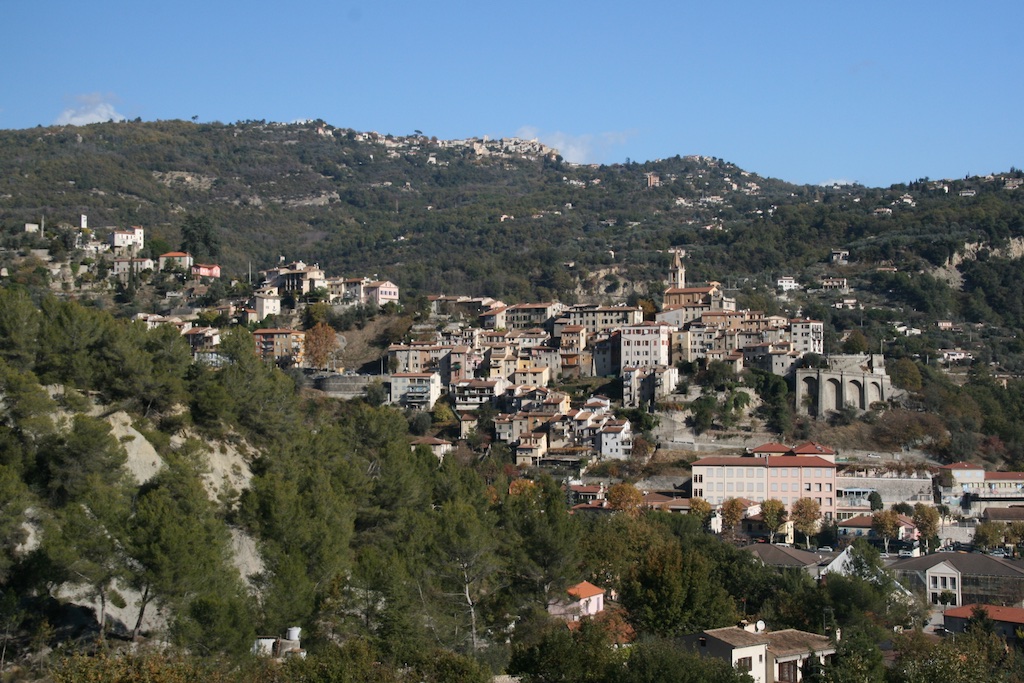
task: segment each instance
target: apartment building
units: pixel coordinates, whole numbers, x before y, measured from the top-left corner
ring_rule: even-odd
[[[836,513],[836,464],[822,455],[752,455],[740,457],[716,456],[700,459],[692,465],[693,496],[702,498],[717,506],[728,498],[743,497],[758,502],[771,498],[779,500],[789,509],[800,498],[811,498],[819,502],[824,520],[832,520]]]

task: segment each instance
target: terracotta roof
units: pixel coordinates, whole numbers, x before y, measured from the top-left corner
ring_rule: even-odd
[[[940,469],[957,470],[972,470],[983,469],[983,467],[969,463],[964,461],[959,462],[950,464],[950,465],[941,466]]]
[[[1024,472],[986,472],[984,477],[986,481],[1024,481]]]
[[[944,617],[967,618],[971,618],[976,607],[982,607],[992,620],[1011,623],[1024,624],[1024,608],[1007,607],[985,604],[969,604],[958,607],[949,609],[943,613]]]
[[[837,523],[839,527],[862,528],[871,528],[873,519],[872,515],[862,514]],[[904,527],[913,528],[915,525],[911,518],[901,514],[898,515],[899,524]]]
[[[815,442],[807,442],[793,448],[793,453],[800,455],[812,455],[816,454],[835,455],[836,453],[833,449]]]
[[[789,446],[779,443],[767,443],[751,449],[750,453],[779,453],[783,454],[791,452],[793,449]]]
[[[873,517],[863,514],[838,522],[838,527],[859,528],[872,528]]]
[[[566,589],[568,594],[580,600],[604,594],[605,590],[598,587],[586,581],[582,582]]]

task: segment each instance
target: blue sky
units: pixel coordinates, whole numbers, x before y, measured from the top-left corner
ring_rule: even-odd
[[[397,134],[419,131],[442,138],[519,136],[540,138],[572,161],[609,163],[693,154],[721,157],[755,173],[800,183],[854,181],[876,187],[923,177],[952,178],[1024,167],[1024,70],[1024,2],[897,2],[607,2],[603,0],[489,3],[446,0],[308,1],[304,3],[210,0],[154,4],[122,1],[8,0],[0,16],[0,129],[87,122],[113,118],[288,121],[317,117],[335,126]]]

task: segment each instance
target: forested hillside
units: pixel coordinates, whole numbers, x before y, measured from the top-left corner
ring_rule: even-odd
[[[839,657],[820,674],[833,677],[852,665],[869,680],[882,680],[882,660],[875,644],[896,626],[911,625],[918,616],[880,577],[877,551],[858,546],[861,570],[817,584],[804,572],[780,573],[703,529],[702,512],[684,516],[641,511],[629,486],[609,494],[614,514],[571,516],[563,492],[551,478],[519,479],[499,447],[481,459],[450,456],[441,465],[427,450],[409,448],[407,416],[391,408],[303,396],[283,372],[256,359],[250,334],[239,327],[225,337],[221,348],[230,362],[219,371],[192,364],[183,339],[167,326],[149,330],[91,308],[46,297],[37,307],[22,289],[0,289],[0,611],[8,676],[66,681],[186,680],[264,681],[485,681],[493,672],[510,671],[536,681],[743,681],[745,674],[681,649],[674,638],[748,617],[768,620],[773,628],[844,629]],[[1018,671],[1020,663],[980,634],[944,644],[924,644],[911,637],[897,642],[896,681],[917,680],[912,673],[937,662],[957,662],[971,675],[998,670]],[[546,606],[566,597],[566,587],[586,578],[619,595],[604,618],[571,630],[547,616]],[[309,656],[280,668],[245,656],[256,634],[275,633],[300,624]],[[125,469],[127,440],[113,437],[109,416],[124,413],[157,454],[150,470]],[[252,479],[238,490],[203,476],[213,454],[230,448],[241,454]],[[231,537],[253,538],[261,570],[242,573]],[[127,640],[136,640],[136,655],[112,655]],[[622,651],[611,644],[636,638],[637,645]]]
[[[795,186],[757,176],[720,159],[678,156],[658,161],[607,166],[572,166],[546,150],[533,153],[496,141],[459,145],[422,136],[392,137],[334,128],[320,121],[292,125],[250,121],[226,125],[164,121],[0,131],[0,218],[8,229],[20,229],[25,222],[76,223],[79,214],[88,214],[91,227],[144,225],[157,247],[178,247],[186,215],[200,216],[213,223],[221,248],[217,255],[235,276],[276,263],[279,256],[317,263],[335,273],[373,272],[396,281],[409,293],[474,293],[516,300],[576,297],[577,288],[600,295],[605,287],[591,275],[600,268],[617,265],[619,276],[638,283],[661,282],[671,246],[687,248],[691,278],[764,284],[781,274],[799,274],[827,258],[830,248],[848,247],[861,264],[940,265],[967,241],[994,244],[1024,233],[1024,195],[1005,187],[1021,174],[938,182],[923,180],[889,188]]]
[[[805,572],[780,573],[705,530],[703,516],[642,511],[629,484],[617,492],[613,514],[571,515],[560,483],[542,475],[523,479],[506,447],[464,447],[442,461],[408,439],[452,418],[441,410],[413,415],[380,405],[380,385],[365,400],[341,401],[302,391],[292,375],[258,359],[249,330],[223,322],[220,369],[196,364],[177,329],[128,322],[129,305],[87,287],[53,287],[29,246],[72,254],[63,225],[86,213],[91,227],[144,225],[151,254],[190,244],[238,277],[285,257],[319,263],[334,274],[387,276],[403,288],[403,298],[441,291],[525,299],[621,298],[625,283],[656,307],[671,247],[685,247],[689,278],[723,280],[744,306],[825,320],[828,344],[860,353],[883,345],[897,382],[911,392],[908,408],[860,418],[891,448],[927,440],[942,458],[980,457],[999,465],[1024,463],[1024,402],[1019,382],[995,376],[1024,370],[1016,238],[1024,236],[1024,198],[1017,173],[958,181],[919,181],[889,189],[798,187],[753,175],[719,159],[688,157],[603,167],[570,166],[548,150],[504,142],[452,144],[418,135],[396,138],[333,128],[324,124],[196,124],[171,120],[0,132],[0,209],[8,274],[0,293],[0,609],[3,673],[18,679],[127,680],[155,671],[166,680],[283,681],[481,681],[501,671],[538,681],[742,681],[744,674],[681,650],[677,637],[748,618],[818,632],[840,626],[846,636],[834,663],[814,680],[885,679],[877,643],[919,619],[914,606],[896,600],[875,552],[859,546],[856,573],[815,584]],[[899,637],[889,681],[930,680],[953,667],[966,681],[1021,670],[1016,656],[982,633],[940,644]],[[570,630],[545,609],[585,579],[619,596],[606,618]],[[310,657],[277,667],[245,657],[256,635],[274,634],[299,625]],[[939,348],[967,344],[979,361],[955,383],[928,360]],[[815,289],[824,275],[846,276],[866,307],[842,308]],[[782,273],[797,276],[808,290],[779,301],[773,281]],[[896,321],[930,327],[920,336],[893,336]],[[208,293],[198,303],[212,307],[245,286]],[[44,220],[46,237],[22,234],[23,223]],[[850,264],[828,264],[831,249],[850,249]],[[939,317],[958,321],[959,331],[932,329]],[[128,658],[108,656],[130,642],[139,652]],[[791,396],[781,380],[772,383],[790,411]],[[416,315],[409,305],[400,338]],[[145,284],[156,292],[166,277]]]

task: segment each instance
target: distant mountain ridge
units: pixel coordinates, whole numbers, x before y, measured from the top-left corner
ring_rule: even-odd
[[[375,273],[396,281],[408,292],[472,292],[514,300],[563,296],[583,290],[600,298],[608,287],[591,275],[612,268],[618,277],[651,285],[662,280],[670,246],[688,249],[692,278],[730,280],[785,270],[792,273],[823,259],[834,246],[861,245],[861,256],[900,260],[915,250],[920,242],[955,237],[941,246],[940,265],[965,241],[985,241],[990,236],[949,215],[949,209],[969,202],[958,193],[968,186],[978,194],[969,201],[1019,205],[1007,191],[1000,198],[982,178],[887,188],[799,186],[759,176],[713,157],[689,156],[607,166],[569,164],[537,140],[479,138],[447,141],[421,135],[393,136],[333,127],[321,121],[281,124],[259,121],[199,124],[182,121],[132,122],[0,131],[0,214],[8,231],[26,222],[76,223],[79,214],[88,214],[90,226],[143,225],[158,244],[178,247],[180,228],[188,214],[206,216],[217,228],[223,249],[219,257],[228,272],[236,275],[277,262],[280,256],[314,262],[336,273]],[[885,225],[876,210],[896,212]],[[876,249],[881,244],[898,237],[893,248]],[[912,191],[914,207],[899,198]]]

